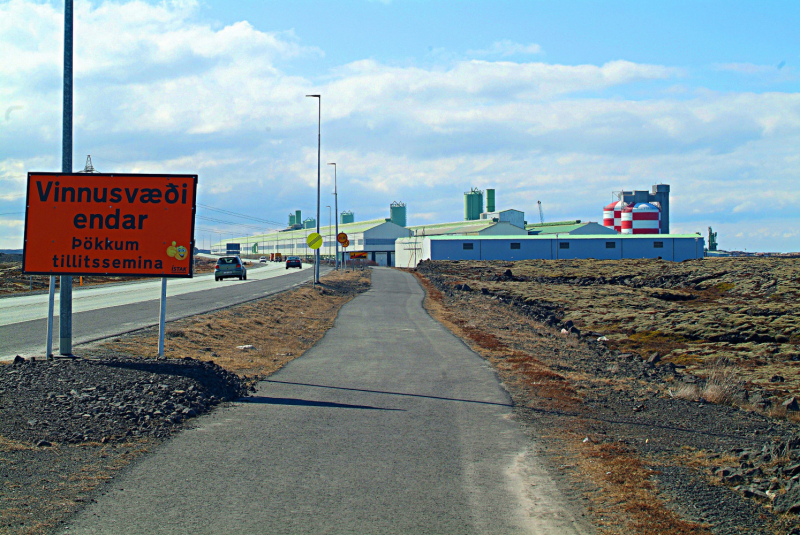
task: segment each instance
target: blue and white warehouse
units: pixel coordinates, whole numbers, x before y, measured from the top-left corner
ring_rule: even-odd
[[[481,260],[574,259],[620,260],[625,259],[658,259],[680,262],[704,257],[704,238],[698,234],[602,235],[560,235],[471,236],[455,235],[401,238],[395,241],[396,267],[415,267],[423,260]]]

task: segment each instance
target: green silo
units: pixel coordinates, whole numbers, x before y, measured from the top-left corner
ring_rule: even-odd
[[[353,223],[354,221],[354,215],[352,211],[345,211],[340,213],[340,224],[344,224]]]
[[[486,189],[486,212],[494,212],[496,208],[495,201],[495,189]]]
[[[301,215],[301,210],[296,210],[295,213],[295,224],[303,224],[303,221]]]
[[[390,217],[392,222],[402,227],[406,227],[406,204],[401,202],[395,202],[397,201],[391,203],[390,208]]]
[[[295,225],[296,218],[294,213],[290,213],[289,216],[289,227],[291,227]]]
[[[306,229],[315,229],[316,227],[316,220],[313,218],[307,218],[307,219],[303,221],[303,228]]]
[[[483,213],[483,191],[473,187],[469,192],[465,192],[464,197],[464,209],[465,219],[467,221],[480,219],[480,214]]]

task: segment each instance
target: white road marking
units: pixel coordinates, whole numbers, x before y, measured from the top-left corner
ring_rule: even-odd
[[[98,286],[82,288],[76,285],[73,289],[73,313],[77,313],[111,307],[160,299],[161,281],[156,279],[130,283]],[[285,266],[281,263],[268,263],[266,266],[248,270],[248,280],[226,279],[218,282],[214,281],[213,274],[200,275],[190,279],[171,279],[167,285],[167,296],[172,297],[219,287],[224,284],[245,284],[286,274]],[[48,294],[40,294],[4,298],[0,299],[0,326],[47,318]],[[58,293],[56,292],[55,314],[58,315]],[[303,269],[310,269],[310,266],[303,265]]]

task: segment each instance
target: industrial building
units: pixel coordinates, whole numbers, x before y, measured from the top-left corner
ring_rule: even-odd
[[[496,221],[479,219],[477,220],[414,226],[408,227],[415,236],[454,235],[527,235],[527,231],[523,228],[514,225],[505,221]]]
[[[572,221],[568,221],[547,223],[529,224],[524,227],[529,235],[567,234],[570,235],[614,235],[618,234],[614,230],[594,222],[581,222],[581,220],[576,220]]]
[[[542,235],[510,236],[418,236],[396,240],[396,266],[414,268],[423,260],[516,260],[543,259],[548,260],[571,259],[621,260],[626,259],[660,259],[672,261],[679,261],[704,258],[704,239],[700,234],[680,235],[555,235]]]
[[[408,267],[416,266],[421,260],[487,260],[572,259],[587,258],[617,260],[643,258],[659,258],[673,262],[704,257],[704,239],[699,235],[669,235],[669,184],[652,185],[651,191],[641,190],[615,192],[617,200],[604,208],[602,224],[577,220],[545,223],[539,202],[539,223],[527,224],[524,212],[513,209],[496,210],[495,189],[486,189],[486,208],[484,212],[484,191],[474,187],[464,193],[464,221],[413,226],[407,227],[406,204],[395,201],[390,204],[390,218],[356,222],[353,212],[347,211],[340,213],[339,231],[347,234],[351,244],[348,252],[368,252],[368,258],[381,265]],[[278,232],[235,239],[211,246],[213,254],[236,250],[253,254],[280,253],[284,255],[310,256],[313,252],[306,244],[307,235],[316,231],[316,221],[312,218],[302,219],[301,210],[289,214],[288,228]],[[335,253],[335,227],[320,227],[324,240],[320,255],[331,259]]]
[[[347,234],[351,245],[346,252],[368,252],[368,258],[383,266],[394,266],[395,239],[411,236],[411,232],[407,229],[395,224],[389,219],[377,219],[377,220],[340,224],[338,230]],[[237,245],[242,254],[265,255],[272,253],[280,253],[284,256],[299,256],[304,257],[313,255],[313,250],[309,248],[306,240],[309,234],[317,231],[315,226],[311,228],[298,229],[236,238],[213,244],[211,248],[211,254],[228,254],[229,245]],[[325,226],[320,228],[320,233],[323,237],[323,243],[319,254],[324,258],[333,258],[336,250],[336,226]],[[339,246],[339,254],[343,253],[341,246]]]
[[[345,258],[352,252],[368,252],[368,259],[382,266],[393,266],[395,262],[394,256],[396,239],[411,236],[411,231],[406,228],[406,205],[401,202],[393,202],[390,206],[390,218],[379,219],[360,222],[355,222],[353,212],[347,211],[341,213],[338,231],[347,234],[350,245],[345,252],[340,245],[338,249],[340,258]],[[233,254],[229,251],[239,251],[243,254],[264,255],[279,253],[283,256],[312,256],[315,252],[307,246],[308,235],[316,231],[316,220],[312,218],[301,219],[301,210],[289,214],[289,227],[281,231],[231,239],[211,245],[211,254]],[[319,232],[323,238],[323,244],[319,251],[322,258],[334,258],[336,251],[336,225],[320,226]]]

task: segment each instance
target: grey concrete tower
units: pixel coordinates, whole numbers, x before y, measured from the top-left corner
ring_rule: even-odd
[[[669,223],[670,219],[669,210],[669,202],[670,186],[665,184],[652,185],[652,196],[654,201],[659,203],[661,211],[661,219],[660,230],[661,234],[669,234],[670,230]]]

